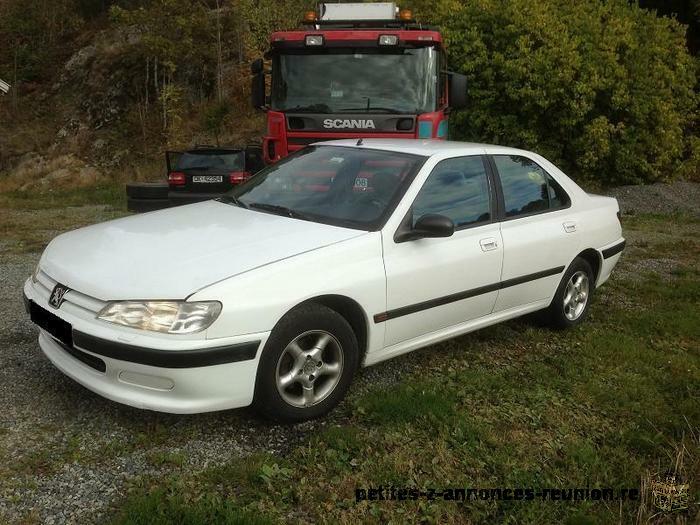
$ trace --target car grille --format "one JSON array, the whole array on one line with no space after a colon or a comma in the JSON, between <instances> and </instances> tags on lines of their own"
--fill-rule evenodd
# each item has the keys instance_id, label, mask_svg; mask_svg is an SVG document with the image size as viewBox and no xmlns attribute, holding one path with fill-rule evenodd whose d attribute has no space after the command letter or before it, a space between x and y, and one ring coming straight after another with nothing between
<instances>
[{"instance_id":1,"label":"car grille","mask_svg":"<svg viewBox=\"0 0 700 525\"><path fill-rule=\"evenodd\" d=\"M72 289L65 294L61 309L82 317L93 317L108 303ZM49 297L57 283L57 281L41 270L37 273L37 280L33 285L35 292L42 298L48 301Z\"/></svg>"}]
</instances>

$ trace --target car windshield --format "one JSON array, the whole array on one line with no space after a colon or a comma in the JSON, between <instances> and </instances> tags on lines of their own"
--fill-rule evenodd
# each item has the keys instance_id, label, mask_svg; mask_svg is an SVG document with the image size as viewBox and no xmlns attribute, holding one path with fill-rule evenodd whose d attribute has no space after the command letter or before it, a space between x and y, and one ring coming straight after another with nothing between
<instances>
[{"instance_id":1,"label":"car windshield","mask_svg":"<svg viewBox=\"0 0 700 525\"><path fill-rule=\"evenodd\" d=\"M177 162L176 169L181 171L197 169L229 171L243 171L245 166L243 152L213 151L203 151L199 152L186 152L181 155Z\"/></svg>"},{"instance_id":2,"label":"car windshield","mask_svg":"<svg viewBox=\"0 0 700 525\"><path fill-rule=\"evenodd\" d=\"M263 170L247 182L228 193L222 200L252 209L298 218L370 231L380 228L393 210L405 189L425 161L425 157L400 153L352 147L322 146L310 146Z\"/></svg>"},{"instance_id":3,"label":"car windshield","mask_svg":"<svg viewBox=\"0 0 700 525\"><path fill-rule=\"evenodd\" d=\"M272 88L272 108L279 111L290 111L324 113L360 112L419 113L434 111L437 105L437 53L433 47L406 49L397 48L390 51L356 50L330 50L324 54L279 54L274 57Z\"/></svg>"}]
</instances>

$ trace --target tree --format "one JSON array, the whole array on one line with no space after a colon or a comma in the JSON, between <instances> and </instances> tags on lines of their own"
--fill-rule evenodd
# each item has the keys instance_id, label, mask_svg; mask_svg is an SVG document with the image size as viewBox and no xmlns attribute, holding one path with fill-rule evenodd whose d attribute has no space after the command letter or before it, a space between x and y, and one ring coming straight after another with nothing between
<instances>
[{"instance_id":1,"label":"tree","mask_svg":"<svg viewBox=\"0 0 700 525\"><path fill-rule=\"evenodd\" d=\"M693 154L693 127L697 118L696 67L685 46L685 27L670 18L660 17L623 0L596 2L581 0L476 0L458 3L451 0L442 0L431 10L448 41L451 67L469 77L468 109L453 116L450 125L454 138L498 143L537 150L576 176L587 176L609 184L651 182L671 177L683 168L683 162ZM440 9L449 3L452 9ZM415 2L419 8L426 2Z\"/></svg>"}]
</instances>

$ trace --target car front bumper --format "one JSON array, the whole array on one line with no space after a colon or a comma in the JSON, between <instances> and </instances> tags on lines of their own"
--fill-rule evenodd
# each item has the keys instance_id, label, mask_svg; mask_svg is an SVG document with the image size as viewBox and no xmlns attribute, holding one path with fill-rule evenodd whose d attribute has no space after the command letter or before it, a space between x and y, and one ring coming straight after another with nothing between
<instances>
[{"instance_id":1,"label":"car front bumper","mask_svg":"<svg viewBox=\"0 0 700 525\"><path fill-rule=\"evenodd\" d=\"M51 307L29 279L24 286L25 306L29 309L38 307L58 317L72 326L72 341L63 342L40 326L39 344L43 352L57 368L77 382L105 398L134 407L169 413L197 413L249 406L253 399L258 362L269 332L214 339L180 339L176 337L140 335L127 342L124 336L133 330L126 330L95 319L90 320ZM175 343L168 344L169 339Z\"/></svg>"}]
</instances>

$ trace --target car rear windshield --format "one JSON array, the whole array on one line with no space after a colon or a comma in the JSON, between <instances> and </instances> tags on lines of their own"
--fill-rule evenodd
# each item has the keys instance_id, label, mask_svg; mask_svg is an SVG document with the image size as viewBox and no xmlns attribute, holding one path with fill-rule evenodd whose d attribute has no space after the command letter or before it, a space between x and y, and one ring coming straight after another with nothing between
<instances>
[{"instance_id":1,"label":"car rear windshield","mask_svg":"<svg viewBox=\"0 0 700 525\"><path fill-rule=\"evenodd\" d=\"M222 200L255 209L320 222L370 231L381 228L426 158L422 156L356 147L322 146L308 147L261 171L247 182L231 191L228 198Z\"/></svg>"},{"instance_id":2,"label":"car rear windshield","mask_svg":"<svg viewBox=\"0 0 700 525\"><path fill-rule=\"evenodd\" d=\"M201 152L186 152L181 155L178 160L176 169L181 171L199 169L229 171L243 171L245 168L244 152L216 151L203 151Z\"/></svg>"}]
</instances>

